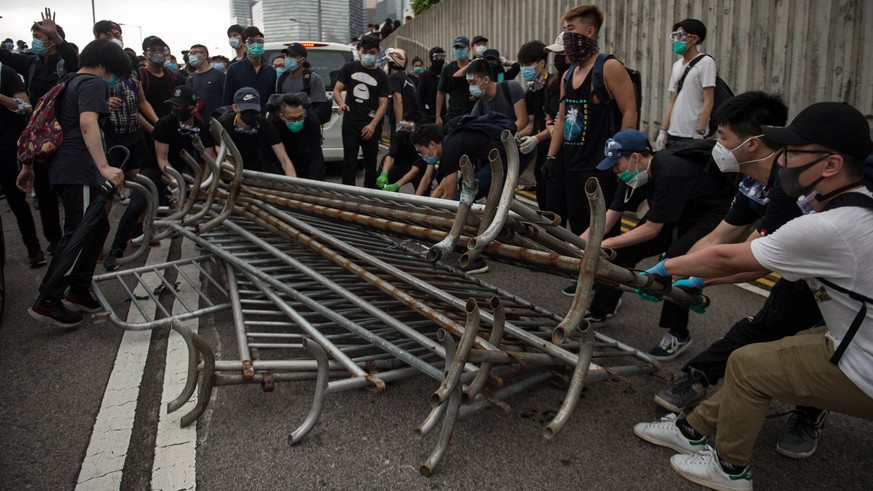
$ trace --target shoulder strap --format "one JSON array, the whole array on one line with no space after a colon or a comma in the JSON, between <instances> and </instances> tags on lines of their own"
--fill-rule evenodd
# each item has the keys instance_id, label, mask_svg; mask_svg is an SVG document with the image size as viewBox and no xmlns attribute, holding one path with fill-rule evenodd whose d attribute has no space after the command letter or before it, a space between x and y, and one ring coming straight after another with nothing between
<instances>
[{"instance_id":1,"label":"shoulder strap","mask_svg":"<svg viewBox=\"0 0 873 491\"><path fill-rule=\"evenodd\" d=\"M615 58L611 55L603 54L599 54L592 69L592 81L595 95L598 99L600 103L606 103L612 100L606 86L603 73L605 61Z\"/></svg>"},{"instance_id":2,"label":"shoulder strap","mask_svg":"<svg viewBox=\"0 0 873 491\"><path fill-rule=\"evenodd\" d=\"M677 83L677 94L680 92L684 84L684 82L690 71L699 61L708 56L711 57L711 55L707 54L699 54L687 64L685 71L680 79Z\"/></svg>"},{"instance_id":3,"label":"shoulder strap","mask_svg":"<svg viewBox=\"0 0 873 491\"><path fill-rule=\"evenodd\" d=\"M278 92L282 92L282 84L283 86L285 80L290 76L290 72L286 71L284 71L279 77L276 84L276 91Z\"/></svg>"},{"instance_id":4,"label":"shoulder strap","mask_svg":"<svg viewBox=\"0 0 873 491\"><path fill-rule=\"evenodd\" d=\"M303 89L306 94L311 96L311 82L310 77L311 79L312 70L308 69L309 68L304 68L303 75L303 82L304 86Z\"/></svg>"},{"instance_id":5,"label":"shoulder strap","mask_svg":"<svg viewBox=\"0 0 873 491\"><path fill-rule=\"evenodd\" d=\"M821 277L815 278L828 287L845 294L851 298L861 303L861 308L852 321L849 328L840 343L836 348L832 356L829 361L835 365L839 362L866 317L867 307L867 303L873 304L873 299L839 286Z\"/></svg>"},{"instance_id":6,"label":"shoulder strap","mask_svg":"<svg viewBox=\"0 0 873 491\"><path fill-rule=\"evenodd\" d=\"M857 192L847 192L839 195L832 199L824 209L823 211L825 211L840 207L851 206L859 207L873 210L873 197L868 196Z\"/></svg>"},{"instance_id":7,"label":"shoulder strap","mask_svg":"<svg viewBox=\"0 0 873 491\"><path fill-rule=\"evenodd\" d=\"M504 81L499 83L498 85L503 96L509 105L512 107L513 105L510 92L508 85L508 81Z\"/></svg>"},{"instance_id":8,"label":"shoulder strap","mask_svg":"<svg viewBox=\"0 0 873 491\"><path fill-rule=\"evenodd\" d=\"M150 82L149 77L147 71L144 67L139 67L138 72L142 88L144 94L148 92Z\"/></svg>"}]
</instances>

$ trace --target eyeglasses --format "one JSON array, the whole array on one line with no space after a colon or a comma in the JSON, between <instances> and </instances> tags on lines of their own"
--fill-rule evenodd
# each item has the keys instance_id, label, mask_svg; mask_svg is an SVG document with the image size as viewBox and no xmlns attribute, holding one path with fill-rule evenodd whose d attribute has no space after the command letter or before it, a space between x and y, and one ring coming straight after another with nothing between
<instances>
[{"instance_id":1,"label":"eyeglasses","mask_svg":"<svg viewBox=\"0 0 873 491\"><path fill-rule=\"evenodd\" d=\"M249 38L245 41L247 45L258 44L263 45L264 43L264 38Z\"/></svg>"},{"instance_id":2,"label":"eyeglasses","mask_svg":"<svg viewBox=\"0 0 873 491\"><path fill-rule=\"evenodd\" d=\"M693 34L689 34L683 31L671 32L670 39L674 41L686 41L689 37L699 38L698 36Z\"/></svg>"},{"instance_id":3,"label":"eyeglasses","mask_svg":"<svg viewBox=\"0 0 873 491\"><path fill-rule=\"evenodd\" d=\"M604 157L614 157L622 155L622 147L621 143L611 138L607 140L606 146L604 150Z\"/></svg>"},{"instance_id":4,"label":"eyeglasses","mask_svg":"<svg viewBox=\"0 0 873 491\"><path fill-rule=\"evenodd\" d=\"M286 115L280 113L280 116L284 121L293 123L294 122L301 122L305 121L306 117L306 113L305 112L298 116L294 117L284 116Z\"/></svg>"},{"instance_id":5,"label":"eyeglasses","mask_svg":"<svg viewBox=\"0 0 873 491\"><path fill-rule=\"evenodd\" d=\"M433 53L432 60L434 61L445 60L447 56L446 55L445 53L435 53L434 55Z\"/></svg>"},{"instance_id":6,"label":"eyeglasses","mask_svg":"<svg viewBox=\"0 0 873 491\"><path fill-rule=\"evenodd\" d=\"M145 50L146 53L151 54L163 53L164 54L169 54L169 48L165 47L150 47Z\"/></svg>"},{"instance_id":7,"label":"eyeglasses","mask_svg":"<svg viewBox=\"0 0 873 491\"><path fill-rule=\"evenodd\" d=\"M204 51L196 50L190 50L188 53L190 57L190 55L201 55L201 54L205 55L205 53Z\"/></svg>"},{"instance_id":8,"label":"eyeglasses","mask_svg":"<svg viewBox=\"0 0 873 491\"><path fill-rule=\"evenodd\" d=\"M831 151L822 149L816 150L787 149L784 145L777 156L777 161L781 160L787 164L790 154L813 154L811 155L823 154L834 155Z\"/></svg>"}]
</instances>

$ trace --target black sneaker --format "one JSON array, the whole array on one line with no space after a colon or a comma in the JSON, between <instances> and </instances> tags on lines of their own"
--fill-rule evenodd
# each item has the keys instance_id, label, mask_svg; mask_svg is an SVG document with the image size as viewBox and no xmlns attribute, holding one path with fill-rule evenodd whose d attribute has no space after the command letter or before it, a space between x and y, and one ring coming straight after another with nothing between
<instances>
[{"instance_id":1,"label":"black sneaker","mask_svg":"<svg viewBox=\"0 0 873 491\"><path fill-rule=\"evenodd\" d=\"M683 412L688 408L697 404L706 397L706 389L709 385L707 378L701 371L691 368L691 374L686 374L680 379L673 383L669 388L659 391L654 397L654 401L662 407L671 411L678 413Z\"/></svg>"},{"instance_id":2,"label":"black sneaker","mask_svg":"<svg viewBox=\"0 0 873 491\"><path fill-rule=\"evenodd\" d=\"M73 311L91 313L103 310L102 305L92 297L90 293L85 294L81 294L70 291L63 300L64 306Z\"/></svg>"},{"instance_id":3,"label":"black sneaker","mask_svg":"<svg viewBox=\"0 0 873 491\"><path fill-rule=\"evenodd\" d=\"M820 410L812 408L795 408L792 412L785 430L777 443L777 452L790 458L799 459L807 458L815 452L820 434L829 413L827 410Z\"/></svg>"},{"instance_id":4,"label":"black sneaker","mask_svg":"<svg viewBox=\"0 0 873 491\"><path fill-rule=\"evenodd\" d=\"M470 274L480 274L485 273L489 271L489 267L485 261L481 258L477 258L464 267L461 268L465 273Z\"/></svg>"},{"instance_id":5,"label":"black sneaker","mask_svg":"<svg viewBox=\"0 0 873 491\"><path fill-rule=\"evenodd\" d=\"M106 271L114 271L118 269L117 259L123 255L123 250L113 248L105 258L104 257L103 266Z\"/></svg>"},{"instance_id":6,"label":"black sneaker","mask_svg":"<svg viewBox=\"0 0 873 491\"><path fill-rule=\"evenodd\" d=\"M32 251L28 253L30 267L35 269L44 265L47 263L45 254L41 251L43 250L37 248Z\"/></svg>"},{"instance_id":7,"label":"black sneaker","mask_svg":"<svg viewBox=\"0 0 873 491\"><path fill-rule=\"evenodd\" d=\"M49 256L53 256L54 255L56 251L58 246L58 242L50 242L50 243L46 250L46 254Z\"/></svg>"},{"instance_id":8,"label":"black sneaker","mask_svg":"<svg viewBox=\"0 0 873 491\"><path fill-rule=\"evenodd\" d=\"M596 324L600 324L613 317L617 312L622 303L620 298L618 302L612 313L602 314L598 314L594 313L590 310L586 310L586 311L583 317L585 319L592 325Z\"/></svg>"},{"instance_id":9,"label":"black sneaker","mask_svg":"<svg viewBox=\"0 0 873 491\"><path fill-rule=\"evenodd\" d=\"M648 354L653 358L660 361L672 361L691 346L691 339L690 332L685 338L681 338L671 331L668 331L663 337L658 346L650 350Z\"/></svg>"},{"instance_id":10,"label":"black sneaker","mask_svg":"<svg viewBox=\"0 0 873 491\"><path fill-rule=\"evenodd\" d=\"M50 302L42 301L28 309L28 313L35 319L55 326L68 328L77 326L83 321L84 315L80 312L69 310L59 301Z\"/></svg>"}]
</instances>

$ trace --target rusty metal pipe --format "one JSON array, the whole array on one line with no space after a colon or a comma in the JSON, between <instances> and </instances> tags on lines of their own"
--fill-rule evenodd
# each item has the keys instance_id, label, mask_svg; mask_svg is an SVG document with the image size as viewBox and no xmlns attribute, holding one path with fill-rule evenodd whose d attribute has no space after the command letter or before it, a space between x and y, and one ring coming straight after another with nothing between
<instances>
[{"instance_id":1,"label":"rusty metal pipe","mask_svg":"<svg viewBox=\"0 0 873 491\"><path fill-rule=\"evenodd\" d=\"M432 263L439 261L442 257L451 252L467 221L471 206L475 198L478 188L478 184L475 179L475 175L467 155L463 155L460 160L460 167L462 174L462 188L460 196L458 211L451 229L445 239L436 244L431 246L427 254L427 260Z\"/></svg>"},{"instance_id":2,"label":"rusty metal pipe","mask_svg":"<svg viewBox=\"0 0 873 491\"><path fill-rule=\"evenodd\" d=\"M201 233L207 232L224 221L233 211L233 207L240 192L240 188L243 178L243 159L237 147L225 129L219 125L211 129L213 133L218 133L222 142L227 145L227 149L230 155L233 166L232 180L230 183L230 194L225 204L225 208L215 217L205 223L198 225L198 232Z\"/></svg>"},{"instance_id":3,"label":"rusty metal pipe","mask_svg":"<svg viewBox=\"0 0 873 491\"><path fill-rule=\"evenodd\" d=\"M467 318L463 333L455 355L451 362L451 365L441 386L435 391L430 400L432 407L436 407L444 402L450 393L452 393L458 385L467 359L479 329L480 317L479 309L475 299L469 298L465 306L465 311Z\"/></svg>"},{"instance_id":4,"label":"rusty metal pipe","mask_svg":"<svg viewBox=\"0 0 873 491\"><path fill-rule=\"evenodd\" d=\"M453 431L459 417L461 387L457 386L452 392L445 404L446 408L442 418L442 425L437 443L428 459L421 465L420 470L421 476L430 477L446 452L451 442ZM450 334L445 333L443 337L444 344L447 352L454 352L456 349L455 343Z\"/></svg>"},{"instance_id":5,"label":"rusty metal pipe","mask_svg":"<svg viewBox=\"0 0 873 491\"><path fill-rule=\"evenodd\" d=\"M495 296L490 299L490 304L493 314L493 321L491 333L489 340L494 346L499 348L503 336L505 325L505 311L499 297ZM486 362L481 365L474 379L467 387L462 395L462 403L465 404L474 399L477 394L482 390L490 375L494 363Z\"/></svg>"},{"instance_id":6,"label":"rusty metal pipe","mask_svg":"<svg viewBox=\"0 0 873 491\"><path fill-rule=\"evenodd\" d=\"M504 177L504 172L501 158L498 149L492 149L489 153L488 157L491 170L491 183L482 214L482 220L479 227L478 234L482 234L490 225L494 218L500 198Z\"/></svg>"}]
</instances>

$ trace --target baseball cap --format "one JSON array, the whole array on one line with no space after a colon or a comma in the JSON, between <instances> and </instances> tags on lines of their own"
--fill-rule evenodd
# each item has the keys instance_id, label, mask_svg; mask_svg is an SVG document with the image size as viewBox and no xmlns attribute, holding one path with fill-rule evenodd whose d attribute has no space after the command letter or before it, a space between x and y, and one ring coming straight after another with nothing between
<instances>
[{"instance_id":1,"label":"baseball cap","mask_svg":"<svg viewBox=\"0 0 873 491\"><path fill-rule=\"evenodd\" d=\"M155 44L160 44L164 46L168 46L162 39L157 36L147 36L143 41L142 45L142 49L145 51L151 46Z\"/></svg>"},{"instance_id":2,"label":"baseball cap","mask_svg":"<svg viewBox=\"0 0 873 491\"><path fill-rule=\"evenodd\" d=\"M474 44L481 42L488 42L488 40L486 37L479 35L475 35L472 41L473 45Z\"/></svg>"},{"instance_id":3,"label":"baseball cap","mask_svg":"<svg viewBox=\"0 0 873 491\"><path fill-rule=\"evenodd\" d=\"M563 33L560 33L557 37L554 43L545 47L544 50L547 52L563 53L565 49L563 42Z\"/></svg>"},{"instance_id":4,"label":"baseball cap","mask_svg":"<svg viewBox=\"0 0 873 491\"><path fill-rule=\"evenodd\" d=\"M863 114L849 104L834 102L823 102L810 105L799 113L787 127L762 126L765 139L779 146L817 144L863 160L873 151L873 145L870 138L870 126Z\"/></svg>"},{"instance_id":5,"label":"baseball cap","mask_svg":"<svg viewBox=\"0 0 873 491\"><path fill-rule=\"evenodd\" d=\"M165 102L181 106L185 106L195 104L198 99L198 97L192 88L182 84L174 89L172 97L165 101Z\"/></svg>"},{"instance_id":6,"label":"baseball cap","mask_svg":"<svg viewBox=\"0 0 873 491\"><path fill-rule=\"evenodd\" d=\"M259 93L254 89L250 87L242 87L234 95L234 104L238 107L239 111L254 110L261 111L260 98Z\"/></svg>"},{"instance_id":7,"label":"baseball cap","mask_svg":"<svg viewBox=\"0 0 873 491\"><path fill-rule=\"evenodd\" d=\"M302 44L294 42L289 45L282 51L292 56L298 57L302 57L306 58L308 53L306 48Z\"/></svg>"},{"instance_id":8,"label":"baseball cap","mask_svg":"<svg viewBox=\"0 0 873 491\"><path fill-rule=\"evenodd\" d=\"M498 50L496 49L490 48L492 49L486 49L483 53L482 57L485 59L491 58L499 61L500 59L500 54Z\"/></svg>"},{"instance_id":9,"label":"baseball cap","mask_svg":"<svg viewBox=\"0 0 873 491\"><path fill-rule=\"evenodd\" d=\"M470 42L468 38L464 36L459 36L454 39L452 47L454 48L455 47L459 46L464 47L468 47L470 46Z\"/></svg>"},{"instance_id":10,"label":"baseball cap","mask_svg":"<svg viewBox=\"0 0 873 491\"><path fill-rule=\"evenodd\" d=\"M644 133L634 129L620 130L614 137L608 140L604 152L605 157L597 166L597 170L609 170L615 165L622 155L628 155L634 152L651 151L651 147L649 143L648 138Z\"/></svg>"}]
</instances>

